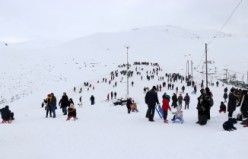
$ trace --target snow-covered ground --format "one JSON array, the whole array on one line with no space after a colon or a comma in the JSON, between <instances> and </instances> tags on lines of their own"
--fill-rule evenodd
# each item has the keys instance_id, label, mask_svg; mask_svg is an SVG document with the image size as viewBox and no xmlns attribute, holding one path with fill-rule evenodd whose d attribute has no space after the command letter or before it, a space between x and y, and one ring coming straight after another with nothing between
<instances>
[{"instance_id":1,"label":"snow-covered ground","mask_svg":"<svg viewBox=\"0 0 248 159\"><path fill-rule=\"evenodd\" d=\"M134 76L130 78L129 82L134 81L134 86L130 86L130 95L137 104L139 112L128 114L125 106L114 106L111 101L106 101L107 94L113 91L117 91L117 98L125 97L126 93L126 77L120 75L111 82L111 84L102 82L103 77L110 80L110 72L117 70L121 71L127 69L118 67L119 64L126 63L126 54L124 53L117 58L106 57L99 55L100 59L93 54L86 60L85 55L65 54L57 52L48 54L37 51L10 52L6 51L1 52L1 77L1 98L0 109L8 104L15 115L16 120L10 124L0 124L0 139L1 159L26 159L79 158L96 159L94 158L111 159L154 159L152 158L161 159L165 158L178 159L182 158L199 159L217 159L221 158L230 159L245 159L247 155L247 150L245 145L248 141L246 136L248 128L244 128L239 123L235 125L238 130L231 132L225 132L222 127L223 122L227 120L227 114L221 114L218 112L220 103L223 99L223 91L225 87L232 87L221 84L219 87L213 86L209 86L214 96L214 105L211 110L211 120L204 126L196 125L197 115L196 105L199 92L195 95L191 94L193 87L187 87L185 92L189 93L191 98L190 109L184 110L184 118L185 122L182 124L174 124L170 122L166 124L155 114L155 122L149 122L145 116L147 107L144 101L145 94L142 88L147 87L151 88L153 85L162 84L163 81L159 81L156 76L154 80L148 81L145 79L146 72L151 70L155 67L149 66L137 66L137 70L143 75L143 80L136 73L134 64L130 69L134 71ZM68 96L74 100L77 110L79 120L75 121L66 121L66 116L62 115L61 108L56 110L57 118L45 118L45 109L40 107L43 100L52 91L59 101L63 92L67 92ZM163 70L159 75L163 76L167 73L172 73L177 71L183 75L186 71L173 69L174 60L170 59L166 59L166 55L162 54L160 60L154 61L149 61L149 56L145 56L148 62L159 62ZM162 99L162 94L165 92L171 96L175 91L164 88L158 94L160 102ZM198 84L199 91L202 74L194 73L194 79ZM91 94L95 96L96 101L96 105L90 105L90 99ZM184 68L185 62L185 58L178 61L176 66L180 65ZM80 95L83 99L83 107L77 106ZM84 82L89 82L95 89L84 87ZM175 84L179 89L186 83L176 82ZM131 63L140 60L131 56ZM168 119L171 119L173 115L169 112ZM73 92L74 85L77 88L77 92ZM234 114L235 117L239 112L238 108ZM82 94L78 92L81 87L83 89ZM115 81L118 87L113 87Z\"/></svg>"}]
</instances>

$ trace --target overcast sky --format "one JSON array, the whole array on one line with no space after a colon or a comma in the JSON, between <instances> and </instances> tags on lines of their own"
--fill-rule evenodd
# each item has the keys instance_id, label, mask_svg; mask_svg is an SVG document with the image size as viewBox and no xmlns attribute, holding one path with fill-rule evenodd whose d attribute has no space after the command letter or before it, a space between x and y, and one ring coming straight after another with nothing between
<instances>
[{"instance_id":1,"label":"overcast sky","mask_svg":"<svg viewBox=\"0 0 248 159\"><path fill-rule=\"evenodd\" d=\"M127 30L138 27L153 26L173 25L182 27L186 29L194 29L199 30L210 29L219 30L241 0L0 0L0 40L11 41L26 39L43 38L49 38L53 39L62 38L62 39L79 37L98 32L113 32ZM248 35L248 0L243 0L241 4L223 30L224 32L235 33L243 33Z\"/></svg>"}]
</instances>

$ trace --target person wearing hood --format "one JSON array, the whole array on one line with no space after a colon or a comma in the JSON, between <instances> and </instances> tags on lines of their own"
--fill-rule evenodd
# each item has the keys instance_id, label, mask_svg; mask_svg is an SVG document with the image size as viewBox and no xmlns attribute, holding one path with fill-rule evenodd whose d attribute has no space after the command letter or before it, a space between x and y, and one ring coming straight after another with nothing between
<instances>
[{"instance_id":1,"label":"person wearing hood","mask_svg":"<svg viewBox=\"0 0 248 159\"><path fill-rule=\"evenodd\" d=\"M2 123L8 122L9 123L13 122L11 121L14 120L14 113L9 110L9 106L7 104L4 108L0 109L0 111L2 119Z\"/></svg>"}]
</instances>

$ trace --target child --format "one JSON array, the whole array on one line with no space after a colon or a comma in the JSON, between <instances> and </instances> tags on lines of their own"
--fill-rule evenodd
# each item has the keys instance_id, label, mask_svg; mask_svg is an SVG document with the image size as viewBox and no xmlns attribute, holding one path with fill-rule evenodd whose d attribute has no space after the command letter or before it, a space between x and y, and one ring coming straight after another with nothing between
<instances>
[{"instance_id":1,"label":"child","mask_svg":"<svg viewBox=\"0 0 248 159\"><path fill-rule=\"evenodd\" d=\"M4 108L0 109L0 111L2 119L2 123L11 123L14 119L14 113L9 110L9 106L7 104Z\"/></svg>"},{"instance_id":2,"label":"child","mask_svg":"<svg viewBox=\"0 0 248 159\"><path fill-rule=\"evenodd\" d=\"M234 124L238 123L236 122L238 121L234 118L229 118L228 121L224 122L223 124L223 128L225 131L229 131L236 130L236 127L234 127Z\"/></svg>"},{"instance_id":3,"label":"child","mask_svg":"<svg viewBox=\"0 0 248 159\"><path fill-rule=\"evenodd\" d=\"M169 100L167 96L166 95L165 93L162 97L163 98L162 102L162 106L163 114L164 123L168 123L167 117L168 113L168 108L171 112L171 108L169 104Z\"/></svg>"},{"instance_id":4,"label":"child","mask_svg":"<svg viewBox=\"0 0 248 159\"><path fill-rule=\"evenodd\" d=\"M183 111L179 108L181 107L177 107L177 111L172 113L173 114L174 114L172 121L173 123L177 123L175 122L180 123L182 124L184 122L183 115Z\"/></svg>"},{"instance_id":5,"label":"child","mask_svg":"<svg viewBox=\"0 0 248 159\"><path fill-rule=\"evenodd\" d=\"M69 108L68 109L68 116L66 120L68 121L69 120L72 118L74 118L74 120L75 120L79 119L76 117L76 108L75 110L74 105L75 104L71 103Z\"/></svg>"},{"instance_id":6,"label":"child","mask_svg":"<svg viewBox=\"0 0 248 159\"><path fill-rule=\"evenodd\" d=\"M223 101L222 103L221 101L219 113L223 112L226 113L226 106Z\"/></svg>"}]
</instances>

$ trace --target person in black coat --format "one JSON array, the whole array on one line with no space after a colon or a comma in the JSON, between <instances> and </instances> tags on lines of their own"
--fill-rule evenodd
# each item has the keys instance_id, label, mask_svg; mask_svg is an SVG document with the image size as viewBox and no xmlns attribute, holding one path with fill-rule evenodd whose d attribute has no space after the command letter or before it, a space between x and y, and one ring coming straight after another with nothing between
<instances>
[{"instance_id":1,"label":"person in black coat","mask_svg":"<svg viewBox=\"0 0 248 159\"><path fill-rule=\"evenodd\" d=\"M226 113L226 106L223 101L222 101L220 105L219 113L223 113L222 112Z\"/></svg>"},{"instance_id":2,"label":"person in black coat","mask_svg":"<svg viewBox=\"0 0 248 159\"><path fill-rule=\"evenodd\" d=\"M234 93L235 89L233 88L231 88L228 98L228 102L227 106L228 116L230 118L232 118L233 113L236 109L236 105L238 100L238 95L237 97Z\"/></svg>"},{"instance_id":3,"label":"person in black coat","mask_svg":"<svg viewBox=\"0 0 248 159\"><path fill-rule=\"evenodd\" d=\"M208 100L209 102L209 97L206 93L204 89L202 89L200 90L201 94L198 98L197 111L198 109L198 121L195 123L202 125L203 125L207 124L208 116L209 103Z\"/></svg>"},{"instance_id":4,"label":"person in black coat","mask_svg":"<svg viewBox=\"0 0 248 159\"><path fill-rule=\"evenodd\" d=\"M7 104L4 108L0 109L1 116L3 121L2 122L2 123L9 122L10 123L13 119L14 121L14 113L9 110L9 106Z\"/></svg>"},{"instance_id":5,"label":"person in black coat","mask_svg":"<svg viewBox=\"0 0 248 159\"><path fill-rule=\"evenodd\" d=\"M90 98L91 104L92 105L96 104L95 103L95 98L92 94ZM112 97L111 98L112 100Z\"/></svg>"},{"instance_id":6,"label":"person in black coat","mask_svg":"<svg viewBox=\"0 0 248 159\"><path fill-rule=\"evenodd\" d=\"M145 102L148 106L148 110L147 111L146 116L149 120L149 121L153 122L154 121L153 117L154 119L155 108L156 104L159 104L158 96L156 91L157 91L156 87L154 85L151 90L147 92L145 98Z\"/></svg>"},{"instance_id":7,"label":"person in black coat","mask_svg":"<svg viewBox=\"0 0 248 159\"><path fill-rule=\"evenodd\" d=\"M132 99L130 98L128 98L127 101L126 105L127 107L128 115L131 111Z\"/></svg>"},{"instance_id":8,"label":"person in black coat","mask_svg":"<svg viewBox=\"0 0 248 159\"><path fill-rule=\"evenodd\" d=\"M69 106L69 101L68 97L65 92L64 92L62 97L59 102L60 108L62 109L63 115L67 115L67 106Z\"/></svg>"},{"instance_id":9,"label":"person in black coat","mask_svg":"<svg viewBox=\"0 0 248 159\"><path fill-rule=\"evenodd\" d=\"M229 118L228 121L224 122L223 124L223 128L225 131L229 131L236 130L236 127L234 127L234 124L238 123L236 122L238 121L234 118Z\"/></svg>"},{"instance_id":10,"label":"person in black coat","mask_svg":"<svg viewBox=\"0 0 248 159\"><path fill-rule=\"evenodd\" d=\"M171 107L172 105L175 109L178 105L177 104L178 100L177 96L174 92L172 96L172 102Z\"/></svg>"},{"instance_id":11,"label":"person in black coat","mask_svg":"<svg viewBox=\"0 0 248 159\"><path fill-rule=\"evenodd\" d=\"M223 99L224 97L224 102L227 102L227 98L228 98L227 92L224 92Z\"/></svg>"}]
</instances>

